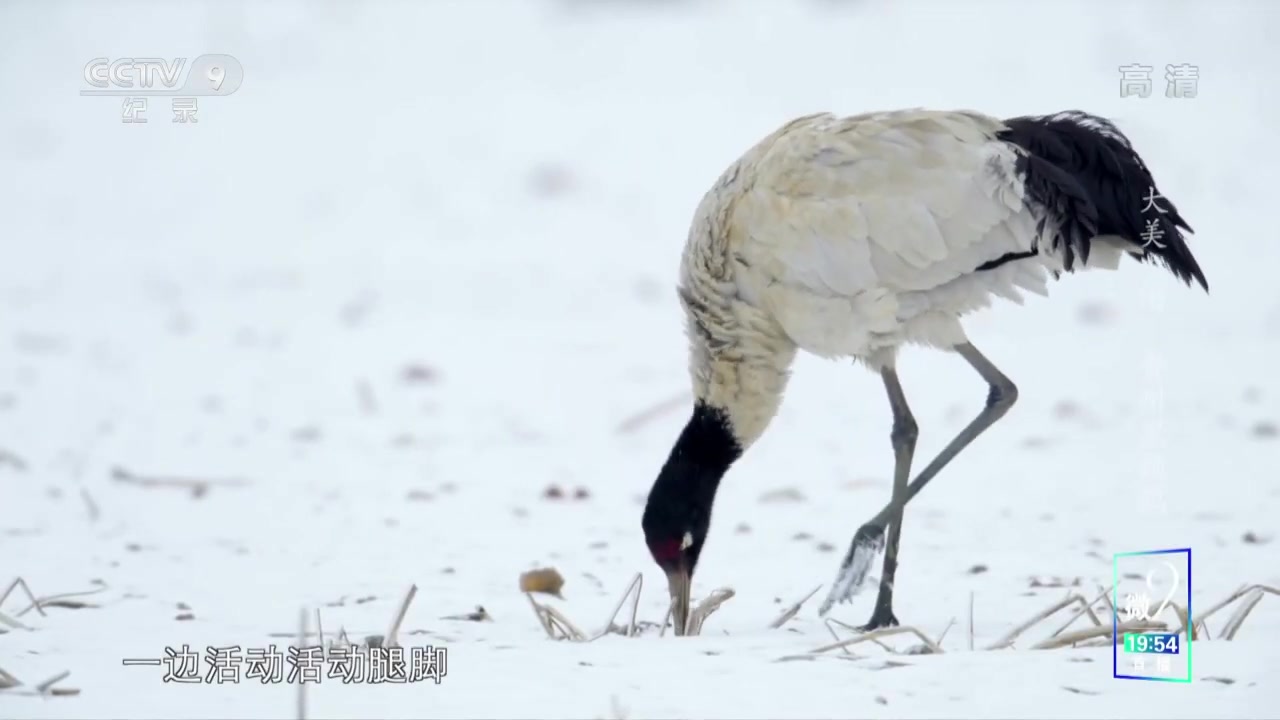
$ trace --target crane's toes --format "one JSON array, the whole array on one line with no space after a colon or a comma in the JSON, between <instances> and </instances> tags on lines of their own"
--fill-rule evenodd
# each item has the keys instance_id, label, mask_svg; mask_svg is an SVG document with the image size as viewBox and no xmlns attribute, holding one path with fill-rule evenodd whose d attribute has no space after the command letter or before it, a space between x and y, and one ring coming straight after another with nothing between
<instances>
[{"instance_id":1,"label":"crane's toes","mask_svg":"<svg viewBox=\"0 0 1280 720\"><path fill-rule=\"evenodd\" d=\"M841 564L837 577L827 597L819 608L819 616L825 616L836 602L848 602L860 591L867 577L873 562L878 554L884 548L885 532L883 525L865 525L856 532L849 550Z\"/></svg>"},{"instance_id":2,"label":"crane's toes","mask_svg":"<svg viewBox=\"0 0 1280 720\"><path fill-rule=\"evenodd\" d=\"M877 606L873 613L869 622L857 628L860 632L867 632L888 627L896 627L901 625L890 607L881 606Z\"/></svg>"}]
</instances>

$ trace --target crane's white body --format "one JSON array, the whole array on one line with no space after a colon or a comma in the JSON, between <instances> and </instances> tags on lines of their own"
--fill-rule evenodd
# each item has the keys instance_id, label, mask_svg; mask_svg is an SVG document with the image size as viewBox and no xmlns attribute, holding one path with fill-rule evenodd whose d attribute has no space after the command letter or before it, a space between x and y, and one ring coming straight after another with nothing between
<instances>
[{"instance_id":1,"label":"crane's white body","mask_svg":"<svg viewBox=\"0 0 1280 720\"><path fill-rule=\"evenodd\" d=\"M1004 126L1000 120L975 113L905 110L841 118L825 113L795 119L761 141L725 171L698 206L681 265L680 294L689 317L692 376L697 397L725 410L743 449L759 437L777 409L791 362L798 349L829 358L852 357L875 369L891 364L899 347L909 343L948 349L966 341L960 318L999 297L1021 303L1023 290L1044 295L1050 274L1063 270L1063 257L1036 231L1045 214L1027 202L1024 188L1014 169L1018 149L994 137ZM1116 268L1123 253L1136 247L1118 237L1096 238L1084 267ZM1013 252L1031 254L979 272L979 267Z\"/></svg>"},{"instance_id":2,"label":"crane's white body","mask_svg":"<svg viewBox=\"0 0 1280 720\"><path fill-rule=\"evenodd\" d=\"M641 523L651 554L667 575L678 635L683 631L691 577L707 537L717 488L729 469L760 436L778 410L793 359L800 349L827 358L852 357L879 374L892 413L893 493L890 503L857 530L820 614L853 597L876 555L884 549L884 571L868 630L897 624L891 603L905 506L935 475L1013 406L1018 386L967 339L960 319L1001 297L1020 303L1024 292L1046 294L1049 277L1092 268L1117 268L1123 255L1163 265L1185 284L1209 285L1182 233L1193 231L1174 204L1159 194L1152 174L1125 135L1109 120L1076 110L1001 120L972 112L911 109L841 118L824 113L794 119L755 145L724 172L698 205L682 260L678 291L686 316L695 406L650 491ZM898 349L909 343L952 351L972 368L989 389L985 407L913 479L911 473L918 430L894 364Z\"/></svg>"}]
</instances>

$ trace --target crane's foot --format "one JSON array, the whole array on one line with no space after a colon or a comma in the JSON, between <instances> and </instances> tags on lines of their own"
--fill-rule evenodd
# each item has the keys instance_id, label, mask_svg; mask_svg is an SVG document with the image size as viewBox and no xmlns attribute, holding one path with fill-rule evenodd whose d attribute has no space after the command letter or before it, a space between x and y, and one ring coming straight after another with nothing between
<instances>
[{"instance_id":1,"label":"crane's foot","mask_svg":"<svg viewBox=\"0 0 1280 720\"><path fill-rule=\"evenodd\" d=\"M848 602L860 591L874 561L885 545L885 526L869 523L861 527L855 534L849 550L841 564L837 577L827 597L819 608L819 615L824 617L837 602Z\"/></svg>"},{"instance_id":2,"label":"crane's foot","mask_svg":"<svg viewBox=\"0 0 1280 720\"><path fill-rule=\"evenodd\" d=\"M869 622L857 628L860 632L867 632L888 627L896 627L900 625L899 621L893 613L892 606L887 604L883 605L878 603L872 614L871 618Z\"/></svg>"}]
</instances>

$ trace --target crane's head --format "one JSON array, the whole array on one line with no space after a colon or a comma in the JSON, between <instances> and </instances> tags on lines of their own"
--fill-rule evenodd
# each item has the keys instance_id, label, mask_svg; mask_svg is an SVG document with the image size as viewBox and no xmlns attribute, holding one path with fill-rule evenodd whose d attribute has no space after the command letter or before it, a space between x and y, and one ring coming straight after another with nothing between
<instances>
[{"instance_id":1,"label":"crane's head","mask_svg":"<svg viewBox=\"0 0 1280 720\"><path fill-rule=\"evenodd\" d=\"M676 635L684 635L690 607L691 579L709 528L709 506L701 511L689 499L658 491L655 484L655 492L651 493L642 521L646 542L652 557L667 576L672 605L672 619Z\"/></svg>"},{"instance_id":2,"label":"crane's head","mask_svg":"<svg viewBox=\"0 0 1280 720\"><path fill-rule=\"evenodd\" d=\"M723 413L699 402L694 409L693 416L678 439L650 492L642 520L646 543L653 558L667 576L672 603L672 616L676 636L685 634L690 604L691 579L708 533L712 506L720 479L742 452Z\"/></svg>"}]
</instances>

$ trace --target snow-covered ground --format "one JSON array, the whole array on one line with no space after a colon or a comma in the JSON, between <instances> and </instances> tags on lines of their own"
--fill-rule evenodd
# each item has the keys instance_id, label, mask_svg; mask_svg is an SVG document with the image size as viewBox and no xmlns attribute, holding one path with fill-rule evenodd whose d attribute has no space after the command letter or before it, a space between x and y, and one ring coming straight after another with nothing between
<instances>
[{"instance_id":1,"label":"snow-covered ground","mask_svg":"<svg viewBox=\"0 0 1280 720\"><path fill-rule=\"evenodd\" d=\"M298 684L163 684L164 668L121 664L179 647L288 645L304 608L332 634L384 634L411 584L418 588L400 632L402 645L447 647L447 674L440 683L316 685L305 692L308 717L1268 717L1280 708L1280 598L1264 597L1232 641L1217 639L1232 607L1208 621L1213 640L1196 642L1191 684L1113 680L1110 648L1029 650L1067 619L1067 611L1031 629L1009 650L968 652L969 596L979 649L998 639L1072 589L1090 597L1112 581L1111 553L1189 545L1194 551L1193 609L1204 610L1246 582L1280 586L1280 380L1280 296L1273 278L1280 252L1270 211L1280 179L1272 88L1280 54L1271 38L1280 10L1273 2L497 2L27 2L0 6L0 552L0 591L20 576L38 596L97 589L84 608L21 613L28 599L16 590L0 609L29 628L0 633L0 668L27 685L0 693L0 717L295 717ZM1021 403L910 506L905 524L897 615L935 638L954 620L940 655L901 655L870 645L779 663L832 641L811 600L782 630L767 626L788 605L831 577L853 531L889 498L889 413L878 380L852 365L801 358L781 416L724 482L694 595L727 585L737 590L698 638L608 637L590 644L549 641L516 584L521 571L554 565L567 579L559 609L590 632L600 626L636 572L644 571L641 618L660 620L666 589L640 538L641 502L685 417L684 340L672 283L689 218L705 187L744 149L794 115L920 105L1011 115L1080 108L1112 117L1128 132L1198 233L1191 242L1213 288L1208 297L1149 265L1063 279L1050 298L997 307L969 322L974 341L1020 385ZM235 55L246 75L234 96L200 99L197 125L172 124L166 99L152 100L147 125L122 124L120 98L79 97L83 65L92 57ZM958 359L913 350L900 370L923 434L917 456L927 459L979 408L986 389ZM1164 64L1199 66L1197 98L1164 97ZM1155 66L1152 97L1120 97L1120 65ZM137 476L213 479L205 494L127 481ZM38 696L21 690L66 671L70 696ZM834 613L849 624L866 621L874 591ZM482 604L493 621L446 620Z\"/></svg>"}]
</instances>

